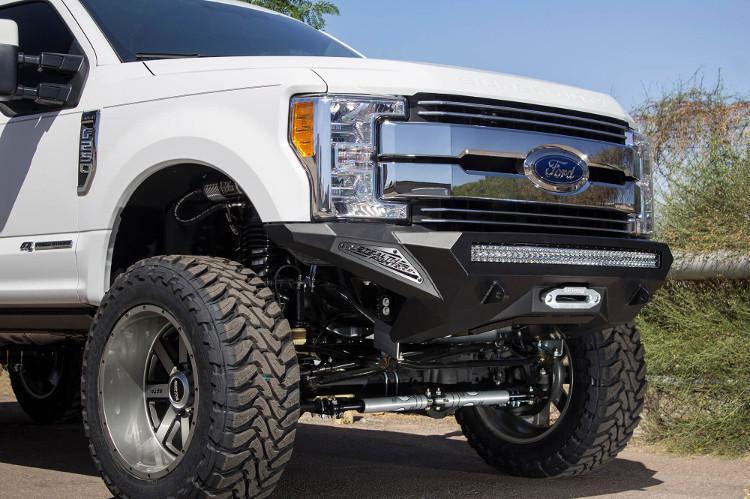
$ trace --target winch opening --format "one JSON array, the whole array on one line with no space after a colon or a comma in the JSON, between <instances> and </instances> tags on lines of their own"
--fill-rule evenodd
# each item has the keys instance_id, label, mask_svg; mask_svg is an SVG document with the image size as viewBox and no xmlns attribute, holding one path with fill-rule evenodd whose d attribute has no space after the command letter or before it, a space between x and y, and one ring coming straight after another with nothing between
<instances>
[{"instance_id":1,"label":"winch opening","mask_svg":"<svg viewBox=\"0 0 750 499\"><path fill-rule=\"evenodd\" d=\"M587 310L597 307L601 301L601 294L595 290L585 287L573 287L567 286L565 287L549 290L542 294L541 298L544 304L549 307L554 309L575 310Z\"/></svg>"}]
</instances>

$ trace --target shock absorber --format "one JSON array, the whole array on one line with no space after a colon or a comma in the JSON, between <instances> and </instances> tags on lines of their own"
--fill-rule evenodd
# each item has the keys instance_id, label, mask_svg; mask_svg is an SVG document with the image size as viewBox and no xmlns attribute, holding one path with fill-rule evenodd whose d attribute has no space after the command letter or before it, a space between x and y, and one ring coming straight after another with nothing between
<instances>
[{"instance_id":1,"label":"shock absorber","mask_svg":"<svg viewBox=\"0 0 750 499\"><path fill-rule=\"evenodd\" d=\"M240 245L239 258L242 263L253 270L257 275L266 279L272 278L272 270L283 264L283 256L279 250L268 237L260 218L254 210L251 209L246 211L247 215L240 228Z\"/></svg>"},{"instance_id":2,"label":"shock absorber","mask_svg":"<svg viewBox=\"0 0 750 499\"><path fill-rule=\"evenodd\" d=\"M226 211L227 220L233 233L237 235L238 241L235 258L252 270L259 276L267 279L272 277L271 272L285 263L283 253L275 247L268 237L259 216L252 206L245 202L244 195L238 185L229 180L204 183L201 187L188 193L178 200L174 208L174 217L181 223L185 225L195 224L222 210ZM205 206L198 211L194 205Z\"/></svg>"}]
</instances>

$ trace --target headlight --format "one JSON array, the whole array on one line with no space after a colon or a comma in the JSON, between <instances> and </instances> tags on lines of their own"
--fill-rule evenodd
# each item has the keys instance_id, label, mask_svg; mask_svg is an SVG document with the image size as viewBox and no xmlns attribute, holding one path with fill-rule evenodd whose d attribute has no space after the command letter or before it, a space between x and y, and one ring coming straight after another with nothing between
<instances>
[{"instance_id":1,"label":"headlight","mask_svg":"<svg viewBox=\"0 0 750 499\"><path fill-rule=\"evenodd\" d=\"M652 171L652 166L653 160L651 147L647 141L646 137L636 132L631 132L627 142L633 147L634 155L634 165L635 171L638 177L636 184L640 189L641 195L641 204L639 213L635 221L636 225L636 233L642 236L649 237L653 234L654 204L654 197Z\"/></svg>"},{"instance_id":2,"label":"headlight","mask_svg":"<svg viewBox=\"0 0 750 499\"><path fill-rule=\"evenodd\" d=\"M408 217L406 204L382 201L379 197L379 180L375 138L377 124L381 118L388 117L402 118L406 116L406 102L403 98L336 95L298 97L292 100L290 127L290 141L311 179L313 191L313 213L316 218L371 218L400 220Z\"/></svg>"}]
</instances>

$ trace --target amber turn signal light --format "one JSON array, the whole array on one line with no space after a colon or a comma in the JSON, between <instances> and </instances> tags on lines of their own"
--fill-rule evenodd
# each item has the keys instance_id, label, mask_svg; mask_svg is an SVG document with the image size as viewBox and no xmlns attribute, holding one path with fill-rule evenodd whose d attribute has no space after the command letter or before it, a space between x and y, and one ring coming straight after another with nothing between
<instances>
[{"instance_id":1,"label":"amber turn signal light","mask_svg":"<svg viewBox=\"0 0 750 499\"><path fill-rule=\"evenodd\" d=\"M300 155L307 158L314 156L314 102L303 101L301 102L295 102L293 108L292 131L292 142Z\"/></svg>"}]
</instances>

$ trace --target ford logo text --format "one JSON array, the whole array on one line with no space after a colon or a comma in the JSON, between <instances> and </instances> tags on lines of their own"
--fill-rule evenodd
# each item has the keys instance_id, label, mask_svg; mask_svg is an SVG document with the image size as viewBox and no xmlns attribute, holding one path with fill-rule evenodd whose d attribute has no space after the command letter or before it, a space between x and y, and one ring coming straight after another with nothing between
<instances>
[{"instance_id":1,"label":"ford logo text","mask_svg":"<svg viewBox=\"0 0 750 499\"><path fill-rule=\"evenodd\" d=\"M528 178L539 188L555 193L578 193L588 184L589 168L583 157L571 151L555 146L544 146L531 151L524 162L524 171Z\"/></svg>"}]
</instances>

